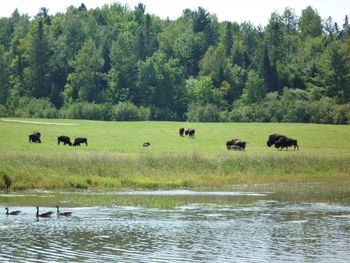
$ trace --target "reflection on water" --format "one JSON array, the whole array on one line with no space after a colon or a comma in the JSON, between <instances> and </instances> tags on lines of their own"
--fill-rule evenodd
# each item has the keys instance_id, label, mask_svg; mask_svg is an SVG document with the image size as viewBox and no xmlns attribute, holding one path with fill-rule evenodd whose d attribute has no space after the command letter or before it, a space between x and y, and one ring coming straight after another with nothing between
<instances>
[{"instance_id":1,"label":"reflection on water","mask_svg":"<svg viewBox=\"0 0 350 263\"><path fill-rule=\"evenodd\" d=\"M350 254L350 206L315 203L293 203L271 200L264 194L258 194L253 204L231 205L188 204L170 209L163 209L119 206L74 207L68 209L74 213L72 217L53 217L37 221L35 217L35 206L14 207L23 211L19 216L5 216L5 204L0 207L0 262L149 262L286 262L349 262ZM43 206L42 211L55 210Z\"/></svg>"}]
</instances>

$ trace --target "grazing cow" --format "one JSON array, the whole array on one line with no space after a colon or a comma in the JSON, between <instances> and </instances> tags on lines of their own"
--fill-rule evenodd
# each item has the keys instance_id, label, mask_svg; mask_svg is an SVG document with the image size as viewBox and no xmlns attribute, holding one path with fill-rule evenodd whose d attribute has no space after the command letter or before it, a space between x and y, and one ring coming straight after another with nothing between
<instances>
[{"instance_id":1,"label":"grazing cow","mask_svg":"<svg viewBox=\"0 0 350 263\"><path fill-rule=\"evenodd\" d=\"M233 139L231 140L226 142L226 146L228 150L232 148L230 147L233 145L235 145L235 141L239 139Z\"/></svg>"},{"instance_id":2,"label":"grazing cow","mask_svg":"<svg viewBox=\"0 0 350 263\"><path fill-rule=\"evenodd\" d=\"M231 150L245 150L243 148L237 145L230 145L226 147L228 148L226 149Z\"/></svg>"},{"instance_id":3,"label":"grazing cow","mask_svg":"<svg viewBox=\"0 0 350 263\"><path fill-rule=\"evenodd\" d=\"M149 142L145 142L144 144L143 142L143 147L149 147L151 144Z\"/></svg>"},{"instance_id":4,"label":"grazing cow","mask_svg":"<svg viewBox=\"0 0 350 263\"><path fill-rule=\"evenodd\" d=\"M294 151L297 147L298 151L299 149L298 145L297 140L289 138L283 137L279 139L275 144L275 148L282 148L279 150L283 150L281 149L286 148L288 151L288 147L294 146Z\"/></svg>"},{"instance_id":5,"label":"grazing cow","mask_svg":"<svg viewBox=\"0 0 350 263\"><path fill-rule=\"evenodd\" d=\"M41 143L41 136L40 132L34 132L34 133L29 135L29 142L37 143Z\"/></svg>"},{"instance_id":6,"label":"grazing cow","mask_svg":"<svg viewBox=\"0 0 350 263\"><path fill-rule=\"evenodd\" d=\"M57 136L58 142L57 144L60 145L60 142L63 142L65 146L66 145L69 144L67 145L72 146L72 144L69 137L67 136L59 136L58 138Z\"/></svg>"},{"instance_id":7,"label":"grazing cow","mask_svg":"<svg viewBox=\"0 0 350 263\"><path fill-rule=\"evenodd\" d=\"M235 150L239 149L240 150L244 150L246 146L247 143L243 140L237 139L233 139L231 140L226 142L226 146L228 150L234 149Z\"/></svg>"},{"instance_id":8,"label":"grazing cow","mask_svg":"<svg viewBox=\"0 0 350 263\"><path fill-rule=\"evenodd\" d=\"M267 142L267 146L270 147L276 143L280 138L286 138L286 136L284 135L277 134L273 134L271 135L270 135Z\"/></svg>"},{"instance_id":9,"label":"grazing cow","mask_svg":"<svg viewBox=\"0 0 350 263\"><path fill-rule=\"evenodd\" d=\"M195 133L195 129L189 128L185 131L185 135L189 135L189 138L194 138Z\"/></svg>"},{"instance_id":10,"label":"grazing cow","mask_svg":"<svg viewBox=\"0 0 350 263\"><path fill-rule=\"evenodd\" d=\"M88 146L87 139L88 138L79 137L75 139L73 145L74 146L80 146L81 143L85 143L86 145L87 146Z\"/></svg>"},{"instance_id":11,"label":"grazing cow","mask_svg":"<svg viewBox=\"0 0 350 263\"><path fill-rule=\"evenodd\" d=\"M182 138L184 136L185 130L184 128L180 128L179 130L179 134Z\"/></svg>"}]
</instances>

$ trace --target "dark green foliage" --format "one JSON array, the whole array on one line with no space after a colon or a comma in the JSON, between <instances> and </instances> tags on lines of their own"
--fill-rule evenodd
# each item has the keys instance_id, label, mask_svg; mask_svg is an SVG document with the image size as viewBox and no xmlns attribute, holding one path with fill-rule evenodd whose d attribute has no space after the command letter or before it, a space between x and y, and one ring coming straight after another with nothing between
<instances>
[{"instance_id":1,"label":"dark green foliage","mask_svg":"<svg viewBox=\"0 0 350 263\"><path fill-rule=\"evenodd\" d=\"M185 9L183 15L174 21L161 19L146 12L146 6L140 3L132 9L117 3L89 10L82 4L78 7L70 6L65 13L52 15L43 7L33 19L15 10L10 18L0 18L0 115L4 116L117 120L234 121L349 123L350 83L350 27L347 15L343 21L334 22L330 16L324 21L312 7L306 7L302 12L301 17L297 17L292 9L286 8L282 14L273 12L266 27L255 26L250 23L218 22L215 15L201 7L194 10Z\"/></svg>"},{"instance_id":2,"label":"dark green foliage","mask_svg":"<svg viewBox=\"0 0 350 263\"><path fill-rule=\"evenodd\" d=\"M224 117L218 107L212 104L201 105L191 104L187 113L186 112L187 119L188 121L195 122L218 122L225 121Z\"/></svg>"},{"instance_id":3,"label":"dark green foliage","mask_svg":"<svg viewBox=\"0 0 350 263\"><path fill-rule=\"evenodd\" d=\"M307 8L302 11L302 14L299 21L299 25L301 32L304 37L316 37L321 36L322 32L322 20L321 18L315 10L310 6L307 7Z\"/></svg>"},{"instance_id":4,"label":"dark green foliage","mask_svg":"<svg viewBox=\"0 0 350 263\"><path fill-rule=\"evenodd\" d=\"M18 97L16 105L13 105L13 112L11 115L18 117L24 117L45 118L57 118L58 116L58 111L51 103L48 99L42 98L38 99L29 97Z\"/></svg>"},{"instance_id":5,"label":"dark green foliage","mask_svg":"<svg viewBox=\"0 0 350 263\"><path fill-rule=\"evenodd\" d=\"M60 111L60 117L64 118L77 119L81 119L102 120L111 120L113 114L111 105L107 104L99 104L83 102L75 102L77 103L66 104Z\"/></svg>"},{"instance_id":6,"label":"dark green foliage","mask_svg":"<svg viewBox=\"0 0 350 263\"><path fill-rule=\"evenodd\" d=\"M267 47L265 46L262 59L261 74L264 80L264 88L266 92L280 91L279 90L277 72L276 68L274 64L271 64L268 52Z\"/></svg>"},{"instance_id":7,"label":"dark green foliage","mask_svg":"<svg viewBox=\"0 0 350 263\"><path fill-rule=\"evenodd\" d=\"M145 121L150 119L150 115L151 113L149 109L141 106L139 107L130 102L121 102L119 103L113 107L112 119L118 121Z\"/></svg>"}]
</instances>

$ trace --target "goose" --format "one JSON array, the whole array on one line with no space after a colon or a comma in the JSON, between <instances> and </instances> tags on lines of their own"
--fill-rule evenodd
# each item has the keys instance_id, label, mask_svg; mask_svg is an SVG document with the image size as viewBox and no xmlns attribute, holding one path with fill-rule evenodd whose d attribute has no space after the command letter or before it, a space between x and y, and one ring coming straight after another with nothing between
<instances>
[{"instance_id":1,"label":"goose","mask_svg":"<svg viewBox=\"0 0 350 263\"><path fill-rule=\"evenodd\" d=\"M36 207L37 210L36 217L49 217L54 213L52 211L44 212L39 214L39 207Z\"/></svg>"},{"instance_id":2,"label":"goose","mask_svg":"<svg viewBox=\"0 0 350 263\"><path fill-rule=\"evenodd\" d=\"M69 211L65 212L59 212L59 206L56 206L57 210L57 215L60 216L69 216L74 212L67 212Z\"/></svg>"},{"instance_id":3,"label":"goose","mask_svg":"<svg viewBox=\"0 0 350 263\"><path fill-rule=\"evenodd\" d=\"M7 216L10 215L17 215L22 211L16 210L18 211L13 211L9 212L9 208L7 207L4 209L6 210L6 214Z\"/></svg>"}]
</instances>

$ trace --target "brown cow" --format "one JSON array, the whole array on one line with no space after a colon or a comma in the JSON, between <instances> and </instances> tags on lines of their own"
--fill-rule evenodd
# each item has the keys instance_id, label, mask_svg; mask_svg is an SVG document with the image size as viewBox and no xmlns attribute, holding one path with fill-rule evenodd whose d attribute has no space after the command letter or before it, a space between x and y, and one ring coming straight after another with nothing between
<instances>
[{"instance_id":1,"label":"brown cow","mask_svg":"<svg viewBox=\"0 0 350 263\"><path fill-rule=\"evenodd\" d=\"M283 137L279 139L275 144L275 148L282 148L279 150L283 150L283 148L286 148L288 151L288 147L294 146L294 151L297 147L298 151L299 149L298 145L297 140L289 138Z\"/></svg>"}]
</instances>

